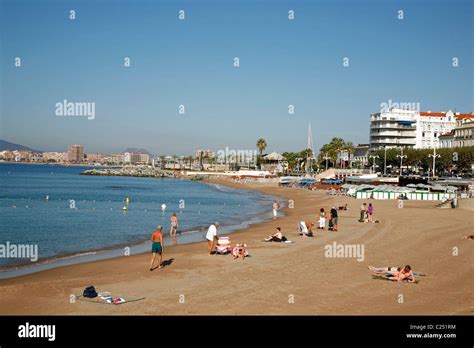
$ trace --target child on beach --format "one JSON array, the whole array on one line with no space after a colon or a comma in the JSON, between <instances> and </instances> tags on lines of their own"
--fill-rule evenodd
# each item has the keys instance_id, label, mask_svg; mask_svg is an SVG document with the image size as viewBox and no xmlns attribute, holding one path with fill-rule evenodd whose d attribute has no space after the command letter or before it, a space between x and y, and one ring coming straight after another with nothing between
<instances>
[{"instance_id":1,"label":"child on beach","mask_svg":"<svg viewBox=\"0 0 474 348\"><path fill-rule=\"evenodd\" d=\"M317 228L324 230L325 226L326 218L326 214L323 207L322 209L321 207L319 217L319 227Z\"/></svg>"},{"instance_id":2,"label":"child on beach","mask_svg":"<svg viewBox=\"0 0 474 348\"><path fill-rule=\"evenodd\" d=\"M329 229L333 231L338 231L338 213L335 207L332 207L331 211L330 212L330 224L332 225L332 229Z\"/></svg>"},{"instance_id":3,"label":"child on beach","mask_svg":"<svg viewBox=\"0 0 474 348\"><path fill-rule=\"evenodd\" d=\"M366 203L363 203L360 208L360 215L359 222L365 222L366 208Z\"/></svg>"},{"instance_id":4,"label":"child on beach","mask_svg":"<svg viewBox=\"0 0 474 348\"><path fill-rule=\"evenodd\" d=\"M312 222L300 221L299 225L299 229L300 233L298 233L304 237L313 237L313 234L312 229L314 225Z\"/></svg>"},{"instance_id":5,"label":"child on beach","mask_svg":"<svg viewBox=\"0 0 474 348\"><path fill-rule=\"evenodd\" d=\"M173 213L170 219L170 236L176 235L177 231L177 229L179 226L179 222L177 217L176 212L173 212Z\"/></svg>"}]
</instances>

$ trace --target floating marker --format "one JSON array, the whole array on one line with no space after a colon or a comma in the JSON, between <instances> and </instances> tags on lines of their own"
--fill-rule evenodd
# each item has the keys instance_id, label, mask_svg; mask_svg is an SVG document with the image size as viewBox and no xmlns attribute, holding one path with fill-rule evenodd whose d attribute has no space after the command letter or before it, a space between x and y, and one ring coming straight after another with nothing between
<instances>
[{"instance_id":1,"label":"floating marker","mask_svg":"<svg viewBox=\"0 0 474 348\"><path fill-rule=\"evenodd\" d=\"M125 205L122 209L123 211L127 211L128 209Z\"/></svg>"}]
</instances>

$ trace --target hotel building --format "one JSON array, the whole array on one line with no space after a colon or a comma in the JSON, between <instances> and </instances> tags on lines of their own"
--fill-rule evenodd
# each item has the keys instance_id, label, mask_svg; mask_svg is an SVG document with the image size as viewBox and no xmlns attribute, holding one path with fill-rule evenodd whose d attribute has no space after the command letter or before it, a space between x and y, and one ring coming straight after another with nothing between
<instances>
[{"instance_id":1,"label":"hotel building","mask_svg":"<svg viewBox=\"0 0 474 348\"><path fill-rule=\"evenodd\" d=\"M393 108L386 112L375 113L371 115L370 132L370 149L375 150L394 147L408 147L421 149L446 147L448 143L440 144L440 136L445 135L441 140L450 140L445 136L459 127L459 132L454 134L454 139L461 135L469 137L469 130L461 131L465 128L468 129L472 126L473 114L469 114L453 113L452 111L444 112L422 112L411 110L395 109ZM466 139L463 145L459 145L460 141L454 140L454 146L471 146L472 142Z\"/></svg>"}]
</instances>

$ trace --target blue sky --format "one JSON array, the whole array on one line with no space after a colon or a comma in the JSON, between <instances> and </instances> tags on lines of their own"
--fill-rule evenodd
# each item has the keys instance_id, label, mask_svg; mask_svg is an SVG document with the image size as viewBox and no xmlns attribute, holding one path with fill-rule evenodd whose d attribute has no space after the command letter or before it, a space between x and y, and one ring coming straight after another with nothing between
<instances>
[{"instance_id":1,"label":"blue sky","mask_svg":"<svg viewBox=\"0 0 474 348\"><path fill-rule=\"evenodd\" d=\"M382 102L419 102L422 110L443 111L450 109L466 113L473 112L473 2L469 0L390 0L320 0L265 1L261 0L119 1L0 0L1 68L0 100L1 104L0 138L42 150L66 150L68 143L84 144L86 152L119 152L128 147L141 147L158 154L188 154L198 148L225 149L254 149L257 138L264 137L268 144L267 151L296 151L306 147L308 122L312 124L314 145L316 149L336 135L357 143L368 143L370 113L379 111ZM65 99L74 102L96 102L95 120L84 117L59 117L55 115L55 104ZM123 67L123 57L131 57L131 68ZM14 67L15 56L23 59L21 68ZM240 68L233 67L233 57L240 57ZM288 104L295 104L295 114L288 115ZM76 19L72 22L68 16L71 9L76 11ZM181 9L187 13L184 21L177 19ZM295 20L288 20L289 9L295 10ZM452 66L452 57L460 59L458 68ZM177 108L185 104L186 114L180 115ZM397 10L403 10L404 20L397 19ZM349 57L349 67L343 67L343 57Z\"/></svg>"}]
</instances>

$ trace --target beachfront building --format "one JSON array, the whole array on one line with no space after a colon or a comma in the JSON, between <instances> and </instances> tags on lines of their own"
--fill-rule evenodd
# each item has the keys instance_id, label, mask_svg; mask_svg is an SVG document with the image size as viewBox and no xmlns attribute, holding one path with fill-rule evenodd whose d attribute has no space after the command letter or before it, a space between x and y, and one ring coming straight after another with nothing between
<instances>
[{"instance_id":1,"label":"beachfront building","mask_svg":"<svg viewBox=\"0 0 474 348\"><path fill-rule=\"evenodd\" d=\"M450 148L454 147L454 130L451 131L447 133L443 134L442 134L438 137L439 139L439 148Z\"/></svg>"},{"instance_id":2,"label":"beachfront building","mask_svg":"<svg viewBox=\"0 0 474 348\"><path fill-rule=\"evenodd\" d=\"M416 144L416 123L417 111L392 108L385 112L373 113L370 118L370 150L376 150L394 147L414 147Z\"/></svg>"},{"instance_id":3,"label":"beachfront building","mask_svg":"<svg viewBox=\"0 0 474 348\"><path fill-rule=\"evenodd\" d=\"M469 140L470 128L474 119L474 114L467 114L455 113L450 110L446 112L430 112L432 111L421 112L414 110L408 110L392 108L385 112L371 114L370 133L370 150L377 150L385 148L402 147L408 147L422 149L448 147L451 140L451 146L473 146L468 144L473 144ZM446 136L454 131L454 140ZM440 136L444 141L443 145L440 143Z\"/></svg>"},{"instance_id":4,"label":"beachfront building","mask_svg":"<svg viewBox=\"0 0 474 348\"><path fill-rule=\"evenodd\" d=\"M465 114L463 115L459 115L456 119L456 126L454 132L454 147L463 147L474 146L474 114Z\"/></svg>"},{"instance_id":5,"label":"beachfront building","mask_svg":"<svg viewBox=\"0 0 474 348\"><path fill-rule=\"evenodd\" d=\"M447 112L433 112L429 111L425 112L419 112L416 116L416 143L415 148L425 149L430 148L440 148L439 136L450 132L455 128L456 122L455 114L451 110Z\"/></svg>"},{"instance_id":6,"label":"beachfront building","mask_svg":"<svg viewBox=\"0 0 474 348\"><path fill-rule=\"evenodd\" d=\"M84 147L81 145L70 145L68 151L68 161L72 163L79 163L83 162L84 158Z\"/></svg>"}]
</instances>

